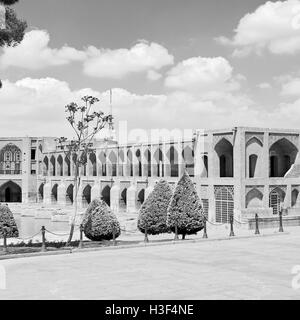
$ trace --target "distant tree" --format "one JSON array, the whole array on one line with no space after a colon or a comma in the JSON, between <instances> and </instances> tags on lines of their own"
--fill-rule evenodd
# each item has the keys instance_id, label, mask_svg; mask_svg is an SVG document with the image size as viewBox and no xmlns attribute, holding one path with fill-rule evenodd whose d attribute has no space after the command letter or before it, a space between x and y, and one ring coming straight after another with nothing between
<instances>
[{"instance_id":1,"label":"distant tree","mask_svg":"<svg viewBox=\"0 0 300 320\"><path fill-rule=\"evenodd\" d=\"M168 209L167 224L171 231L175 233L175 237L177 237L177 234L181 234L183 239L185 239L185 236L191 234L195 234L204 228L204 224L203 211L200 199L194 186L194 185L187 172L185 172L179 181L176 187Z\"/></svg>"},{"instance_id":2,"label":"distant tree","mask_svg":"<svg viewBox=\"0 0 300 320\"><path fill-rule=\"evenodd\" d=\"M69 237L67 243L69 245L72 239L77 215L78 208L77 204L78 194L81 184L81 167L86 165L88 156L89 154L94 152L95 148L93 145L93 140L96 134L104 128L106 124L113 120L111 115L106 115L100 110L96 111L93 109L95 104L100 101L98 98L91 96L84 96L82 100L84 104L80 106L76 103L72 102L65 107L66 118L75 133L75 137L72 141L64 137L59 138L58 141L60 147L65 153L66 158L68 159L70 163L74 163L74 186L75 190L74 195L74 213L72 219Z\"/></svg>"},{"instance_id":3,"label":"distant tree","mask_svg":"<svg viewBox=\"0 0 300 320\"><path fill-rule=\"evenodd\" d=\"M172 195L172 191L168 182L164 180L160 180L155 186L153 190L143 204L140 210L138 221L138 229L143 233L145 233L145 240L148 241L147 234L154 235L162 233L168 232L167 221L167 211ZM147 229L147 233L145 232Z\"/></svg>"},{"instance_id":4,"label":"distant tree","mask_svg":"<svg viewBox=\"0 0 300 320\"><path fill-rule=\"evenodd\" d=\"M19 235L18 229L16 224L15 220L11 211L7 205L0 205L0 237L3 238L3 232L5 227L6 229L8 238L18 237Z\"/></svg>"},{"instance_id":5,"label":"distant tree","mask_svg":"<svg viewBox=\"0 0 300 320\"><path fill-rule=\"evenodd\" d=\"M10 6L15 4L19 0L0 0L0 47L7 46L14 46L20 43L23 39L27 26L26 22L18 19L14 10ZM2 86L1 79L0 82L0 90Z\"/></svg>"},{"instance_id":6,"label":"distant tree","mask_svg":"<svg viewBox=\"0 0 300 320\"><path fill-rule=\"evenodd\" d=\"M115 215L105 201L98 199L94 199L90 204L86 211L82 222L85 236L89 239L93 241L111 240L115 234L115 238L119 237L121 233L120 225Z\"/></svg>"}]
</instances>

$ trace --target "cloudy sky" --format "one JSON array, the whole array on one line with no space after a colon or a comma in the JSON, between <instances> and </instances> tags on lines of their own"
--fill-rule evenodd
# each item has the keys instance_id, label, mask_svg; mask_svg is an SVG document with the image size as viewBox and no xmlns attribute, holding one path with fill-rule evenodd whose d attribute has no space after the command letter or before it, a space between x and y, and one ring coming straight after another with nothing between
<instances>
[{"instance_id":1,"label":"cloudy sky","mask_svg":"<svg viewBox=\"0 0 300 320\"><path fill-rule=\"evenodd\" d=\"M0 75L4 83L0 93L0 136L33 135L68 135L69 131L64 116L64 107L68 102L75 101L88 92L101 98L99 108L108 112L109 88L113 89L114 114L116 121L127 120L129 128L218 128L236 126L250 126L300 128L300 0L273 1L249 0L103 0L21 0L15 8L20 17L26 18L29 26L23 42L17 47L0 49Z\"/></svg>"}]
</instances>

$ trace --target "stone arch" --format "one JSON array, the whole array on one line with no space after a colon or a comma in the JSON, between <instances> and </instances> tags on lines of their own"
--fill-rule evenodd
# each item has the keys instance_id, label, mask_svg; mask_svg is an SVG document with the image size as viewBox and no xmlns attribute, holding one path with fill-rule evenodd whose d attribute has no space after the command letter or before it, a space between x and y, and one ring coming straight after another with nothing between
<instances>
[{"instance_id":1,"label":"stone arch","mask_svg":"<svg viewBox=\"0 0 300 320\"><path fill-rule=\"evenodd\" d=\"M106 176L107 174L107 156L106 152L102 151L101 151L99 155L100 166L100 170L99 171L101 176Z\"/></svg>"},{"instance_id":2,"label":"stone arch","mask_svg":"<svg viewBox=\"0 0 300 320\"><path fill-rule=\"evenodd\" d=\"M249 157L249 178L255 178L256 174L258 158L259 157L255 154L251 154Z\"/></svg>"},{"instance_id":3,"label":"stone arch","mask_svg":"<svg viewBox=\"0 0 300 320\"><path fill-rule=\"evenodd\" d=\"M45 156L43 160L43 175L46 176L48 175L49 169L49 160L47 156Z\"/></svg>"},{"instance_id":4,"label":"stone arch","mask_svg":"<svg viewBox=\"0 0 300 320\"><path fill-rule=\"evenodd\" d=\"M137 197L138 207L141 207L143 204L145 200L145 189L141 189L138 193Z\"/></svg>"},{"instance_id":5,"label":"stone arch","mask_svg":"<svg viewBox=\"0 0 300 320\"><path fill-rule=\"evenodd\" d=\"M38 189L38 202L43 202L44 196L44 183L40 184L40 185Z\"/></svg>"},{"instance_id":6,"label":"stone arch","mask_svg":"<svg viewBox=\"0 0 300 320\"><path fill-rule=\"evenodd\" d=\"M5 183L0 187L0 202L5 202L9 203L16 202L22 202L22 190L20 186L16 183L12 181L9 181Z\"/></svg>"},{"instance_id":7,"label":"stone arch","mask_svg":"<svg viewBox=\"0 0 300 320\"><path fill-rule=\"evenodd\" d=\"M270 192L269 197L269 207L273 209L273 214L278 214L284 201L285 197L285 193L280 187L276 187Z\"/></svg>"},{"instance_id":8,"label":"stone arch","mask_svg":"<svg viewBox=\"0 0 300 320\"><path fill-rule=\"evenodd\" d=\"M282 138L276 142L271 146L269 150L270 160L270 177L284 177L294 163L298 152L298 150L295 145L286 138Z\"/></svg>"},{"instance_id":9,"label":"stone arch","mask_svg":"<svg viewBox=\"0 0 300 320\"><path fill-rule=\"evenodd\" d=\"M110 175L113 176L117 176L117 155L115 151L113 150L111 150L108 157L110 164Z\"/></svg>"},{"instance_id":10,"label":"stone arch","mask_svg":"<svg viewBox=\"0 0 300 320\"><path fill-rule=\"evenodd\" d=\"M127 204L127 188L125 188L121 191L120 196L120 208L121 210L125 210L126 212Z\"/></svg>"},{"instance_id":11,"label":"stone arch","mask_svg":"<svg viewBox=\"0 0 300 320\"><path fill-rule=\"evenodd\" d=\"M298 197L299 195L299 191L296 189L295 188L292 192L292 200L291 198L292 203L292 207L295 207L297 204Z\"/></svg>"},{"instance_id":12,"label":"stone arch","mask_svg":"<svg viewBox=\"0 0 300 320\"><path fill-rule=\"evenodd\" d=\"M6 145L0 150L0 172L4 174L21 174L22 153L21 152L20 148L14 144L10 143Z\"/></svg>"},{"instance_id":13,"label":"stone arch","mask_svg":"<svg viewBox=\"0 0 300 320\"><path fill-rule=\"evenodd\" d=\"M138 148L135 152L136 161L136 165L134 169L135 171L135 175L141 177L142 175L142 167L141 150Z\"/></svg>"},{"instance_id":14,"label":"stone arch","mask_svg":"<svg viewBox=\"0 0 300 320\"><path fill-rule=\"evenodd\" d=\"M118 158L119 162L118 175L120 176L124 176L125 173L124 172L125 159L124 152L122 149L118 151Z\"/></svg>"},{"instance_id":15,"label":"stone arch","mask_svg":"<svg viewBox=\"0 0 300 320\"><path fill-rule=\"evenodd\" d=\"M167 153L167 156L169 160L170 166L170 176L173 177L178 177L179 175L179 170L178 157L178 153L174 145L171 145Z\"/></svg>"},{"instance_id":16,"label":"stone arch","mask_svg":"<svg viewBox=\"0 0 300 320\"><path fill-rule=\"evenodd\" d=\"M151 168L152 158L151 152L149 148L149 147L144 150L144 157L145 161L144 166L144 172L145 176L150 177L151 177L151 170L152 172Z\"/></svg>"},{"instance_id":17,"label":"stone arch","mask_svg":"<svg viewBox=\"0 0 300 320\"><path fill-rule=\"evenodd\" d=\"M218 187L215 191L215 195L216 217L216 222L221 223L228 223L230 220L230 216L233 215L234 211L234 196L231 187L225 186L220 186L222 187Z\"/></svg>"},{"instance_id":18,"label":"stone arch","mask_svg":"<svg viewBox=\"0 0 300 320\"><path fill-rule=\"evenodd\" d=\"M97 161L96 154L94 153L90 153L89 158L89 176L97 176Z\"/></svg>"},{"instance_id":19,"label":"stone arch","mask_svg":"<svg viewBox=\"0 0 300 320\"><path fill-rule=\"evenodd\" d=\"M72 205L74 202L74 186L75 185L71 184L67 187L66 192L66 202L67 204Z\"/></svg>"},{"instance_id":20,"label":"stone arch","mask_svg":"<svg viewBox=\"0 0 300 320\"><path fill-rule=\"evenodd\" d=\"M64 175L67 176L71 176L71 164L70 160L68 156L66 156L64 160L65 163L64 168Z\"/></svg>"},{"instance_id":21,"label":"stone arch","mask_svg":"<svg viewBox=\"0 0 300 320\"><path fill-rule=\"evenodd\" d=\"M56 159L53 154L50 159L50 175L52 176L56 176Z\"/></svg>"},{"instance_id":22,"label":"stone arch","mask_svg":"<svg viewBox=\"0 0 300 320\"><path fill-rule=\"evenodd\" d=\"M259 208L263 206L263 193L256 188L254 188L247 193L246 198L246 208Z\"/></svg>"},{"instance_id":23,"label":"stone arch","mask_svg":"<svg viewBox=\"0 0 300 320\"><path fill-rule=\"evenodd\" d=\"M54 185L51 190L51 202L53 203L57 203L58 197L58 185L57 183L55 184Z\"/></svg>"},{"instance_id":24,"label":"stone arch","mask_svg":"<svg viewBox=\"0 0 300 320\"><path fill-rule=\"evenodd\" d=\"M201 175L202 178L208 178L208 155L203 155L202 157L203 167Z\"/></svg>"},{"instance_id":25,"label":"stone arch","mask_svg":"<svg viewBox=\"0 0 300 320\"><path fill-rule=\"evenodd\" d=\"M158 177L163 177L164 175L164 165L163 167L164 159L163 152L161 146L157 146L159 147L155 150L153 157L153 166L152 170L153 176Z\"/></svg>"},{"instance_id":26,"label":"stone arch","mask_svg":"<svg viewBox=\"0 0 300 320\"><path fill-rule=\"evenodd\" d=\"M60 154L57 159L57 172L58 170L57 174L60 176L63 176L64 172L63 171L63 158Z\"/></svg>"},{"instance_id":27,"label":"stone arch","mask_svg":"<svg viewBox=\"0 0 300 320\"><path fill-rule=\"evenodd\" d=\"M227 139L223 138L216 144L215 149L215 151L218 157L219 161L219 165L218 167L219 171L217 175L217 176L222 177L233 177L233 146Z\"/></svg>"},{"instance_id":28,"label":"stone arch","mask_svg":"<svg viewBox=\"0 0 300 320\"><path fill-rule=\"evenodd\" d=\"M83 206L86 206L90 204L91 202L91 191L92 187L88 184L89 185L86 185L82 192L82 200Z\"/></svg>"},{"instance_id":29,"label":"stone arch","mask_svg":"<svg viewBox=\"0 0 300 320\"><path fill-rule=\"evenodd\" d=\"M103 201L105 201L108 206L110 206L111 198L110 200L110 195L111 187L107 185L103 188L103 189L101 193L101 197Z\"/></svg>"},{"instance_id":30,"label":"stone arch","mask_svg":"<svg viewBox=\"0 0 300 320\"><path fill-rule=\"evenodd\" d=\"M133 154L131 149L128 149L127 152L127 171L126 175L129 176L133 176Z\"/></svg>"},{"instance_id":31,"label":"stone arch","mask_svg":"<svg viewBox=\"0 0 300 320\"><path fill-rule=\"evenodd\" d=\"M194 151L191 146L187 145L183 150L182 153L182 157L185 164L185 168L190 176L193 177L194 177L194 166L195 168L194 159Z\"/></svg>"}]
</instances>

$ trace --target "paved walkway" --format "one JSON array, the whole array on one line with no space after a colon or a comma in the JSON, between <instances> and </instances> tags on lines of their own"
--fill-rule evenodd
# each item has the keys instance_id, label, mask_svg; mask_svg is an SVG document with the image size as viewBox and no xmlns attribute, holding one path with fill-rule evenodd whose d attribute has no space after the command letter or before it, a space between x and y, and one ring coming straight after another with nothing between
<instances>
[{"instance_id":1,"label":"paved walkway","mask_svg":"<svg viewBox=\"0 0 300 320\"><path fill-rule=\"evenodd\" d=\"M87 252L58 256L49 256L0 261L1 269L6 271L6 290L0 290L0 299L300 299L300 290L293 289L291 284L294 277L291 272L293 266L300 265L300 231L290 234L277 236L246 239L238 239L227 241L215 241L196 243L187 243L173 245L91 252Z\"/></svg>"}]
</instances>

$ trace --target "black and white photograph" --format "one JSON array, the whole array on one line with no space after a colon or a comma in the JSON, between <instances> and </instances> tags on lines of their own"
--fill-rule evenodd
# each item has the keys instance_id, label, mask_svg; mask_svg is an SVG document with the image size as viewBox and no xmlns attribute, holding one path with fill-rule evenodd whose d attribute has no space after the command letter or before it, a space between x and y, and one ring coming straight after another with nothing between
<instances>
[{"instance_id":1,"label":"black and white photograph","mask_svg":"<svg viewBox=\"0 0 300 320\"><path fill-rule=\"evenodd\" d=\"M106 319L153 319L157 317L183 320L187 315L196 319L205 318L197 304L206 301L300 300L300 0L59 0L0 0L0 300L79 301L99 301L98 317Z\"/></svg>"}]
</instances>

